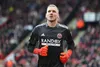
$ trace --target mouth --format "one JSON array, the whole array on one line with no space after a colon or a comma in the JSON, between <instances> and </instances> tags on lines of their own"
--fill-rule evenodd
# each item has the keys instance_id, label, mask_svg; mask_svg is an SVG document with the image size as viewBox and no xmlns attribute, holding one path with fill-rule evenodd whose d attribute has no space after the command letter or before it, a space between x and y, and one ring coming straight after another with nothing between
<instances>
[{"instance_id":1,"label":"mouth","mask_svg":"<svg viewBox=\"0 0 100 67\"><path fill-rule=\"evenodd\" d=\"M48 16L51 18L53 18L53 16Z\"/></svg>"}]
</instances>

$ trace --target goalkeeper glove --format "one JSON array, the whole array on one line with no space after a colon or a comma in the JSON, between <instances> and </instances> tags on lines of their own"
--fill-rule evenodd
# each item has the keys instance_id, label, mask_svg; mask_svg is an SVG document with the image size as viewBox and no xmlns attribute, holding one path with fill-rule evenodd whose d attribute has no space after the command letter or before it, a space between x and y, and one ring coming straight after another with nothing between
<instances>
[{"instance_id":1,"label":"goalkeeper glove","mask_svg":"<svg viewBox=\"0 0 100 67\"><path fill-rule=\"evenodd\" d=\"M33 52L33 53L38 54L42 56L47 56L48 48L48 46L43 46L45 47L41 47L39 50L39 48L35 48Z\"/></svg>"},{"instance_id":2,"label":"goalkeeper glove","mask_svg":"<svg viewBox=\"0 0 100 67\"><path fill-rule=\"evenodd\" d=\"M68 50L67 53L63 52L60 54L60 59L61 63L65 64L68 60L72 54L72 50Z\"/></svg>"}]
</instances>

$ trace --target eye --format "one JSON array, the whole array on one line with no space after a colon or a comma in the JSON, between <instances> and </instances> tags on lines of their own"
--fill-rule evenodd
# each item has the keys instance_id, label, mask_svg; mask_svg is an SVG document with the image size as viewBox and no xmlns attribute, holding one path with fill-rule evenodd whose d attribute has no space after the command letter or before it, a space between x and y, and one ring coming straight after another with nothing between
<instances>
[{"instance_id":1,"label":"eye","mask_svg":"<svg viewBox=\"0 0 100 67\"><path fill-rule=\"evenodd\" d=\"M51 10L48 10L48 12L51 12Z\"/></svg>"},{"instance_id":2,"label":"eye","mask_svg":"<svg viewBox=\"0 0 100 67\"><path fill-rule=\"evenodd\" d=\"M56 11L54 10L51 12L56 13Z\"/></svg>"}]
</instances>

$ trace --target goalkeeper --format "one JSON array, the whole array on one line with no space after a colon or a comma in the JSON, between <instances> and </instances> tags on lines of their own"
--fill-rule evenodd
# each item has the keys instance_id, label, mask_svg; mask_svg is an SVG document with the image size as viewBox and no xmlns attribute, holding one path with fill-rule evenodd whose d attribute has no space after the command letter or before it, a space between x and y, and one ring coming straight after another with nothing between
<instances>
[{"instance_id":1,"label":"goalkeeper","mask_svg":"<svg viewBox=\"0 0 100 67\"><path fill-rule=\"evenodd\" d=\"M71 34L67 26L63 25L59 23L59 11L56 5L52 4L51 4L47 7L46 16L45 14L46 20L46 22L36 26L33 30L29 40L28 46L27 47L29 52L36 54L38 54L39 58L38 63L38 67L64 67L64 64L67 63L68 60L71 56L73 52L74 46L74 42L72 38ZM64 46L63 41L67 41L66 47L67 45L68 47L68 49L65 53L63 49ZM39 42L39 47L37 48L35 47L37 42Z\"/></svg>"}]
</instances>

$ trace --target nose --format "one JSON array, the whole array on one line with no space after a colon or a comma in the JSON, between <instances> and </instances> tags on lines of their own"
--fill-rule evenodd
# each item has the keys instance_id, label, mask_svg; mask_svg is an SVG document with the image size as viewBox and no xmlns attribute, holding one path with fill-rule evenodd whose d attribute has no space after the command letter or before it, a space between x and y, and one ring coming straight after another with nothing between
<instances>
[{"instance_id":1,"label":"nose","mask_svg":"<svg viewBox=\"0 0 100 67\"><path fill-rule=\"evenodd\" d=\"M50 15L53 15L53 12L51 10Z\"/></svg>"},{"instance_id":2,"label":"nose","mask_svg":"<svg viewBox=\"0 0 100 67\"><path fill-rule=\"evenodd\" d=\"M50 15L53 15L53 13L50 13Z\"/></svg>"}]
</instances>

